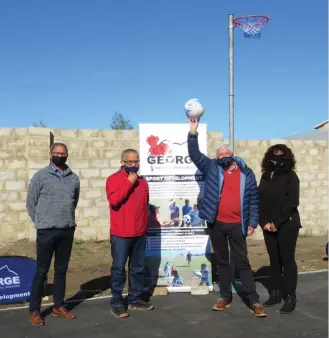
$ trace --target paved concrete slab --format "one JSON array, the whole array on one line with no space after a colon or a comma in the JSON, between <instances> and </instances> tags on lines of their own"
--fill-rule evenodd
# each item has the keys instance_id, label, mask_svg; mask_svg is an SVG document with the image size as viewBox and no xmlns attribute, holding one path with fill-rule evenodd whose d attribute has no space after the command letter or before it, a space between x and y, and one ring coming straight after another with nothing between
<instances>
[{"instance_id":1,"label":"paved concrete slab","mask_svg":"<svg viewBox=\"0 0 329 338\"><path fill-rule=\"evenodd\" d=\"M299 275L298 303L296 311L288 315L282 315L278 314L279 306L268 309L268 317L264 319L257 318L250 313L236 293L232 307L220 313L211 311L211 306L218 296L215 292L205 296L192 296L188 294L173 294L161 297L155 297L151 300L156 307L155 311L132 313L129 319L116 319L110 313L109 299L94 300L86 301L80 304L72 304L78 319L71 321L55 318L51 316L46 317L46 326L37 328L31 327L28 322L27 309L6 311L0 312L0 326L1 338L17 337L21 338L72 337L87 338L119 337L123 338L138 337L190 338L234 337L253 338L263 337L267 338L316 337L328 337L328 275L326 271L321 273ZM261 283L257 283L257 287L263 302L267 297L266 289Z\"/></svg>"}]
</instances>

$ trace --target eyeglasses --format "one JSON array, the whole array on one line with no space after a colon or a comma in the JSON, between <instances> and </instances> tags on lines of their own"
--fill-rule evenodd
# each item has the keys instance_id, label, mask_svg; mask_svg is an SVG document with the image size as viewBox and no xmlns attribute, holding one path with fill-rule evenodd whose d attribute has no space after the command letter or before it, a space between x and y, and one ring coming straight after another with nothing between
<instances>
[{"instance_id":1,"label":"eyeglasses","mask_svg":"<svg viewBox=\"0 0 329 338\"><path fill-rule=\"evenodd\" d=\"M52 155L55 156L62 157L66 157L68 154L67 153L53 152Z\"/></svg>"},{"instance_id":2,"label":"eyeglasses","mask_svg":"<svg viewBox=\"0 0 329 338\"><path fill-rule=\"evenodd\" d=\"M125 163L129 166L136 165L137 165L141 162L138 160L134 161L122 161Z\"/></svg>"}]
</instances>

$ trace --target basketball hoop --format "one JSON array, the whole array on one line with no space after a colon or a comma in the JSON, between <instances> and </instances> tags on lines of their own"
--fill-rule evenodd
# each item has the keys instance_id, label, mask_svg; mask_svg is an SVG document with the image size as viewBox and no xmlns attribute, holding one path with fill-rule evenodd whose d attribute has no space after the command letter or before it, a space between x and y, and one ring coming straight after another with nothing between
<instances>
[{"instance_id":1,"label":"basketball hoop","mask_svg":"<svg viewBox=\"0 0 329 338\"><path fill-rule=\"evenodd\" d=\"M233 20L233 25L236 27L240 27L244 32L244 37L247 38L260 38L260 30L264 24L265 25L269 20L269 16L259 15L250 15L248 16L244 16L238 17Z\"/></svg>"}]
</instances>

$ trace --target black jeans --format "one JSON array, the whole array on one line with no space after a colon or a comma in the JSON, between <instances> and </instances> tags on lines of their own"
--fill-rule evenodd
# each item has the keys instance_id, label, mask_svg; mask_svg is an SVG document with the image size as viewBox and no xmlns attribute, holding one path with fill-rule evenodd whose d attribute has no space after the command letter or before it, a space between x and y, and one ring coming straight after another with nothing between
<instances>
[{"instance_id":1,"label":"black jeans","mask_svg":"<svg viewBox=\"0 0 329 338\"><path fill-rule=\"evenodd\" d=\"M241 282L251 305L259 303L259 296L256 291L256 287L255 283L248 259L246 239L243 235L241 225L240 223L225 223L216 221L216 222L210 229L209 234L217 261L218 265L218 275L221 297L225 299L231 299L232 297L231 285L232 279L232 270L230 266L230 256L228 244L230 245L231 257L235 264L235 268L239 271Z\"/></svg>"},{"instance_id":2,"label":"black jeans","mask_svg":"<svg viewBox=\"0 0 329 338\"><path fill-rule=\"evenodd\" d=\"M296 297L296 292L298 273L297 265L295 259L296 244L299 232L299 227L292 227L282 226L275 234L267 231L263 231L265 243L266 245L270 260L271 276L271 289L281 290L284 298L288 296ZM283 279L282 278L282 272L284 272Z\"/></svg>"},{"instance_id":3,"label":"black jeans","mask_svg":"<svg viewBox=\"0 0 329 338\"><path fill-rule=\"evenodd\" d=\"M66 275L71 254L75 228L70 228L68 229L47 229L37 230L36 246L37 250L37 269L33 280L29 305L30 312L35 311L40 311L44 285L49 269L53 255L55 254L54 271L55 269L54 278L53 291L54 307L63 307L66 288Z\"/></svg>"},{"instance_id":4,"label":"black jeans","mask_svg":"<svg viewBox=\"0 0 329 338\"><path fill-rule=\"evenodd\" d=\"M119 307L124 305L124 303L122 295L126 280L126 274L125 267L128 257L129 259L129 279L128 304L138 303L141 299L144 285L144 274L145 270L144 268L145 258L146 240L145 236L124 238L111 235L111 253L113 261L112 262L111 273L112 295L111 303L112 307Z\"/></svg>"}]
</instances>

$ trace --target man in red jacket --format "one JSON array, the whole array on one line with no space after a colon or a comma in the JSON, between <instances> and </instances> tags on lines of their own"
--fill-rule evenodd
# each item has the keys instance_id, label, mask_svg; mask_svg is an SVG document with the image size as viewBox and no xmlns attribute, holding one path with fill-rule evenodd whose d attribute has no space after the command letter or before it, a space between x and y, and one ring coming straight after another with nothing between
<instances>
[{"instance_id":1,"label":"man in red jacket","mask_svg":"<svg viewBox=\"0 0 329 338\"><path fill-rule=\"evenodd\" d=\"M147 229L148 217L149 190L147 182L137 175L139 168L139 155L137 151L132 149L128 149L122 152L121 162L122 166L120 170L107 178L106 187L107 198L109 202L111 227L110 230L111 252L113 261L111 269L112 295L111 303L112 307L112 313L119 318L127 318L128 314L124 305L124 301L122 295L126 280L126 276L125 265L129 257L129 277L128 310L149 310L154 309L152 305L142 302L141 297L144 285L144 259L146 243L145 234Z\"/></svg>"}]
</instances>

